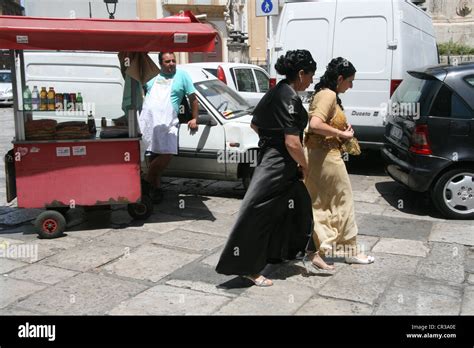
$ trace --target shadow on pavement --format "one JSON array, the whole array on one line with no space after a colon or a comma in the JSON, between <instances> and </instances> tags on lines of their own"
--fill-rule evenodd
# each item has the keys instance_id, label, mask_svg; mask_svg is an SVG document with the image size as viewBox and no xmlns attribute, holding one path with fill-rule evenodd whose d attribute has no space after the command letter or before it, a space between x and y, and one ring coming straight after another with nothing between
<instances>
[{"instance_id":1,"label":"shadow on pavement","mask_svg":"<svg viewBox=\"0 0 474 348\"><path fill-rule=\"evenodd\" d=\"M386 176L384 167L384 163L380 154L380 150L362 150L361 155L357 156L349 156L349 160L345 162L349 174L363 175L372 176Z\"/></svg>"},{"instance_id":2,"label":"shadow on pavement","mask_svg":"<svg viewBox=\"0 0 474 348\"><path fill-rule=\"evenodd\" d=\"M386 182L379 182L375 184L376 190L380 193L381 197L395 209L403 213L421 216L431 216L429 217L444 219L434 206L430 198L429 193L424 193L412 191L398 183L393 181L388 181Z\"/></svg>"}]
</instances>

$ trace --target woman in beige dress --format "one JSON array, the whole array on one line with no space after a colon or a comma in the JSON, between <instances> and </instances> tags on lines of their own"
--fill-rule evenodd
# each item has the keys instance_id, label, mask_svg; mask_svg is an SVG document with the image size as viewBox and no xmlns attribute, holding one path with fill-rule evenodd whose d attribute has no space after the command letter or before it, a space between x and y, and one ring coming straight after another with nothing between
<instances>
[{"instance_id":1,"label":"woman in beige dress","mask_svg":"<svg viewBox=\"0 0 474 348\"><path fill-rule=\"evenodd\" d=\"M372 263L375 259L362 253L357 246L356 239L358 230L355 219L351 183L342 156L342 145L353 138L354 132L344 115L342 103L337 94L346 92L352 85L356 71L353 65L346 59L340 57L332 60L329 64L325 73L315 88L315 92L309 108L309 129L305 136L305 143L308 155L308 174L305 183L310 194L313 208L314 226L313 239L317 252L307 254L305 261L311 261L311 265L314 269L321 270L333 271L335 266L327 264L324 260L324 256L329 254L334 255L343 249L346 262L365 264Z\"/></svg>"}]
</instances>

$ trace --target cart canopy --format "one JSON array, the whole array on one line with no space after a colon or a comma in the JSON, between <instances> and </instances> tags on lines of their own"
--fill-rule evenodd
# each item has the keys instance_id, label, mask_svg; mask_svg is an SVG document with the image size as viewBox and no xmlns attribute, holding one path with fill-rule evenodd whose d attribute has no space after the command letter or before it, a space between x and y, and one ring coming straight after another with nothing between
<instances>
[{"instance_id":1,"label":"cart canopy","mask_svg":"<svg viewBox=\"0 0 474 348\"><path fill-rule=\"evenodd\" d=\"M0 16L0 49L53 50L82 50L143 52L158 51L196 52L207 52L213 50L216 31L209 25L201 23L188 11L183 14L156 20L122 20L100 19L76 19L12 16Z\"/></svg>"}]
</instances>

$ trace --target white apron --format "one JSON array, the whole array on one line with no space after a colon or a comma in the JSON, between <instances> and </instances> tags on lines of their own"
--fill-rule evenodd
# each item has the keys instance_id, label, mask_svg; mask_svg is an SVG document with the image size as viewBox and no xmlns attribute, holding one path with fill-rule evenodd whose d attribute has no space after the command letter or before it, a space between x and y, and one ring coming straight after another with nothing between
<instances>
[{"instance_id":1,"label":"white apron","mask_svg":"<svg viewBox=\"0 0 474 348\"><path fill-rule=\"evenodd\" d=\"M142 135L142 139L146 147L147 151L160 154L177 154L178 146L177 142L178 132L178 126L179 122L177 114L173 107L171 100L171 87L174 79L166 79L157 77L149 94L146 98L138 121Z\"/></svg>"}]
</instances>

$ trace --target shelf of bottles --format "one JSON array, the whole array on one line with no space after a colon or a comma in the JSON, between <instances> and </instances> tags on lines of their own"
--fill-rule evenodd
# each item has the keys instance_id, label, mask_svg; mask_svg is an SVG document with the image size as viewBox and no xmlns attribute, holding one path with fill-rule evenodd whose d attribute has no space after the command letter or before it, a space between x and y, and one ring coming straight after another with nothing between
<instances>
[{"instance_id":1,"label":"shelf of bottles","mask_svg":"<svg viewBox=\"0 0 474 348\"><path fill-rule=\"evenodd\" d=\"M53 87L49 87L48 91L45 86L40 89L36 86L31 89L27 85L23 92L23 109L26 132L26 138L34 138L33 134L37 129L44 132L44 128L48 125L47 120L54 122L59 117L69 121L64 124L67 128L58 132L66 133L73 140L75 137L83 139L95 139L97 136L96 122L92 110L84 109L83 97L80 92L76 93L60 93L55 91ZM50 140L57 139L57 132L54 136L49 136ZM42 120L45 122L29 122ZM48 136L43 136L47 140ZM30 135L27 133L30 129Z\"/></svg>"}]
</instances>

